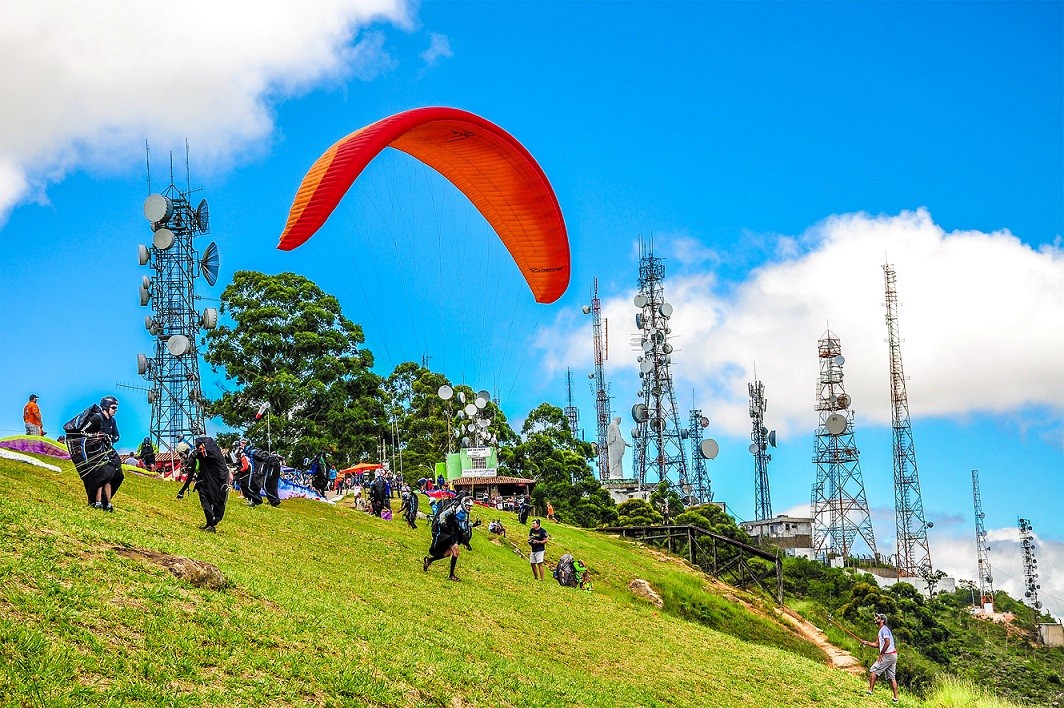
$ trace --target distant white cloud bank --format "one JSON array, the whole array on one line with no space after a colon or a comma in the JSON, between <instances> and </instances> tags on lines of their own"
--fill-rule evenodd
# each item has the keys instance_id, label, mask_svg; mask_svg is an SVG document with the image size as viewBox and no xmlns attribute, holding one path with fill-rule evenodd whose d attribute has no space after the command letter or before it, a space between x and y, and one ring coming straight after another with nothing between
<instances>
[{"instance_id":1,"label":"distant white cloud bank","mask_svg":"<svg viewBox=\"0 0 1064 708\"><path fill-rule=\"evenodd\" d=\"M180 148L187 137L206 170L226 166L238 157L261 148L273 129L272 103L316 86L353 77L368 80L396 63L386 52L382 34L364 29L385 22L408 29L413 21L414 4L403 0L318 0L309 4L288 0L266 0L250 6L237 3L199 1L83 2L57 0L32 3L7 2L0 5L0 64L5 70L0 86L0 226L16 204L30 200L45 201L45 188L77 168L112 169L136 158L145 138L162 149Z\"/></svg>"}]
</instances>

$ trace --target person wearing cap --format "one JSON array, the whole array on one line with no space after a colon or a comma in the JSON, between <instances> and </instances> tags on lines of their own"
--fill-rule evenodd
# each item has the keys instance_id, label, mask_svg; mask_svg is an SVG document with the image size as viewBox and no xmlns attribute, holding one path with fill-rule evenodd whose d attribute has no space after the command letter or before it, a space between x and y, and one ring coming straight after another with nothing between
<instances>
[{"instance_id":1,"label":"person wearing cap","mask_svg":"<svg viewBox=\"0 0 1064 708\"><path fill-rule=\"evenodd\" d=\"M202 436L194 439L192 446L182 441L177 446L177 451L190 480L195 478L195 491L199 493L201 505L205 516L205 525L199 528L210 533L216 533L216 526L223 518L228 497L228 470L225 459L215 440L207 436Z\"/></svg>"},{"instance_id":2,"label":"person wearing cap","mask_svg":"<svg viewBox=\"0 0 1064 708\"><path fill-rule=\"evenodd\" d=\"M898 689L896 677L897 650L892 631L888 628L886 615L879 613L874 616L879 630L876 642L861 640L864 645L879 648L879 656L876 662L869 668L869 687L866 693L872 696L878 676L883 676L890 682L893 693L893 702L898 703Z\"/></svg>"},{"instance_id":3,"label":"person wearing cap","mask_svg":"<svg viewBox=\"0 0 1064 708\"><path fill-rule=\"evenodd\" d=\"M94 404L64 425L65 441L72 460L85 488L89 506L113 513L112 497L117 493L124 477L121 467L121 460L113 445L119 440L119 432L115 418L118 408L118 400L113 396L104 396L98 405Z\"/></svg>"},{"instance_id":4,"label":"person wearing cap","mask_svg":"<svg viewBox=\"0 0 1064 708\"><path fill-rule=\"evenodd\" d=\"M460 502L452 504L440 513L437 521L433 525L433 538L429 550L429 555L423 558L423 571L427 571L432 563L446 557L451 557L450 565L449 580L454 581L460 580L455 571L459 555L459 544L465 545L469 550L473 527L480 525L480 520L470 523L470 515L473 505L472 497L465 496Z\"/></svg>"},{"instance_id":5,"label":"person wearing cap","mask_svg":"<svg viewBox=\"0 0 1064 708\"><path fill-rule=\"evenodd\" d=\"M35 394L31 394L26 405L24 407L24 419L26 435L43 436L44 434L40 410L37 401L39 397Z\"/></svg>"},{"instance_id":6,"label":"person wearing cap","mask_svg":"<svg viewBox=\"0 0 1064 708\"><path fill-rule=\"evenodd\" d=\"M529 531L528 540L530 551L529 559L533 574L535 579L544 580L544 568L545 548L550 536L542 526L539 518L532 520L532 525Z\"/></svg>"}]
</instances>

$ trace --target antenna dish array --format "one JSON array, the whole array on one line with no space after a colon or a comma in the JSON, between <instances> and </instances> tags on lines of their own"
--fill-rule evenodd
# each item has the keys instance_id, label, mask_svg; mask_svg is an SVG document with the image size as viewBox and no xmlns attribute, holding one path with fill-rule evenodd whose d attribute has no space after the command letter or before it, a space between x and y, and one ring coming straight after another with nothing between
<instances>
[{"instance_id":1,"label":"antenna dish array","mask_svg":"<svg viewBox=\"0 0 1064 708\"><path fill-rule=\"evenodd\" d=\"M205 433L203 404L206 400L200 389L198 338L200 331L214 329L218 323L218 309L196 310L195 279L202 275L211 287L216 284L219 270L218 247L212 242L200 258L197 254L192 239L209 231L209 214L206 200L202 200L194 211L190 205L188 195L172 183L163 193L149 194L143 204L143 213L152 231L150 245L139 244L137 251L138 263L151 269L151 275L142 276L138 290L140 305L155 310L144 318L145 329L155 341L154 355L137 354L137 373L150 382L146 397L152 408L150 435L158 451L173 451L179 441Z\"/></svg>"}]
</instances>

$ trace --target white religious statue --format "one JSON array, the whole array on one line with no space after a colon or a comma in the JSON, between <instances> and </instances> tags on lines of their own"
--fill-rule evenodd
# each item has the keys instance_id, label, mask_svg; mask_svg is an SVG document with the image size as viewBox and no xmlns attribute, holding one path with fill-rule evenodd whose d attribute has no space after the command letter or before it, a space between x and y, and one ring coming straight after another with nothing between
<instances>
[{"instance_id":1,"label":"white religious statue","mask_svg":"<svg viewBox=\"0 0 1064 708\"><path fill-rule=\"evenodd\" d=\"M621 418L618 416L613 418L612 422L609 424L607 432L607 450L609 466L609 479L615 480L624 478L622 460L625 450L629 445L622 437L620 429Z\"/></svg>"}]
</instances>

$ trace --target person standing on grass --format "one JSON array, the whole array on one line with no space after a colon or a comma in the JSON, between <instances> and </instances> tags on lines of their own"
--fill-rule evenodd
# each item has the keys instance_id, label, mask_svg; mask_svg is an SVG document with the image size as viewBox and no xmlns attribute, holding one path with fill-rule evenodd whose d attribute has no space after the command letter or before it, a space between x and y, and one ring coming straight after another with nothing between
<instances>
[{"instance_id":1,"label":"person standing on grass","mask_svg":"<svg viewBox=\"0 0 1064 708\"><path fill-rule=\"evenodd\" d=\"M24 408L24 420L26 435L40 436L44 436L43 424L39 407L37 401L39 397L35 394L31 394Z\"/></svg>"},{"instance_id":2,"label":"person standing on grass","mask_svg":"<svg viewBox=\"0 0 1064 708\"><path fill-rule=\"evenodd\" d=\"M899 699L896 672L897 650L893 635L886 622L886 615L879 613L874 617L879 630L876 642L861 640L864 645L879 648L879 656L876 662L869 668L869 687L866 693L872 696L877 677L883 676L890 682L893 693L893 702L897 703Z\"/></svg>"},{"instance_id":3,"label":"person standing on grass","mask_svg":"<svg viewBox=\"0 0 1064 708\"><path fill-rule=\"evenodd\" d=\"M206 524L200 529L210 533L216 533L216 526L223 518L229 491L228 480L228 470L225 459L215 440L211 437L204 436L195 438L192 446L182 441L177 446L177 451L190 481L194 476L196 483L195 490L199 493L201 505L204 512Z\"/></svg>"},{"instance_id":4,"label":"person standing on grass","mask_svg":"<svg viewBox=\"0 0 1064 708\"><path fill-rule=\"evenodd\" d=\"M145 437L139 448L138 455L146 470L153 472L156 465L155 450L150 437Z\"/></svg>"},{"instance_id":5,"label":"person standing on grass","mask_svg":"<svg viewBox=\"0 0 1064 708\"><path fill-rule=\"evenodd\" d=\"M544 580L544 566L545 548L550 536L542 526L539 518L532 520L532 525L529 532L528 541L530 548L530 563L535 580Z\"/></svg>"},{"instance_id":6,"label":"person standing on grass","mask_svg":"<svg viewBox=\"0 0 1064 708\"><path fill-rule=\"evenodd\" d=\"M423 571L427 571L432 563L447 557L451 558L450 564L449 581L461 581L455 572L459 554L459 544L465 545L468 549L473 527L479 526L480 520L470 523L470 514L473 507L472 497L465 497L458 503L452 504L438 514L438 518L433 524L433 536L428 555L423 558Z\"/></svg>"},{"instance_id":7,"label":"person standing on grass","mask_svg":"<svg viewBox=\"0 0 1064 708\"><path fill-rule=\"evenodd\" d=\"M119 431L114 417L118 409L118 400L113 396L104 396L98 405L94 404L64 425L65 441L72 460L85 488L89 506L109 512L115 511L111 499L117 492L124 478L121 466L121 460L113 444L119 440Z\"/></svg>"}]
</instances>

